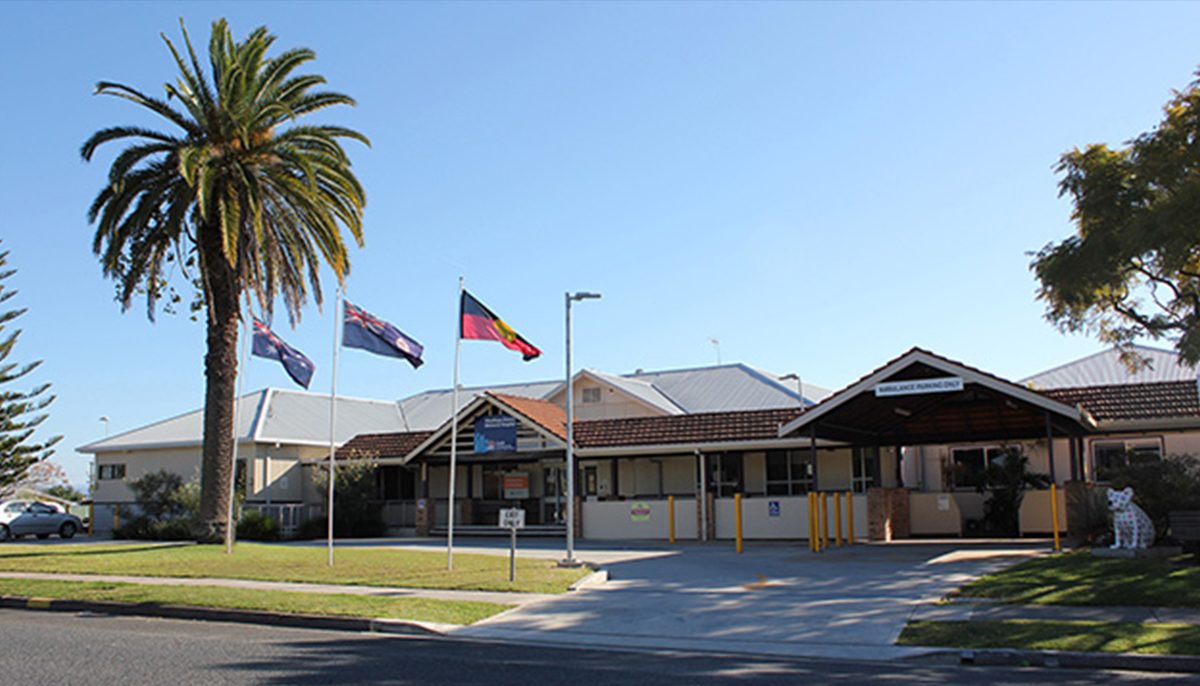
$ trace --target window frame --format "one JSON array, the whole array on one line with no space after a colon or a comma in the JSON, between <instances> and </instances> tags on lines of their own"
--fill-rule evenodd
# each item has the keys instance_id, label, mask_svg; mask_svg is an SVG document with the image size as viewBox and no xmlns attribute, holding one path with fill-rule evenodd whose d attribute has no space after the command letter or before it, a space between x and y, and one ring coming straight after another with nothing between
<instances>
[{"instance_id":1,"label":"window frame","mask_svg":"<svg viewBox=\"0 0 1200 686\"><path fill-rule=\"evenodd\" d=\"M601 387L585 387L581 389L581 403L586 404L598 404L602 402L603 393Z\"/></svg>"},{"instance_id":2,"label":"window frame","mask_svg":"<svg viewBox=\"0 0 1200 686\"><path fill-rule=\"evenodd\" d=\"M853 493L866 493L869 488L882 486L882 458L879 446L857 446L852 448L851 459L852 463L851 482ZM868 460L873 460L875 469L868 469Z\"/></svg>"},{"instance_id":3,"label":"window frame","mask_svg":"<svg viewBox=\"0 0 1200 686\"><path fill-rule=\"evenodd\" d=\"M1006 444L993 443L989 444L963 444L949 447L949 460L952 491L976 491L983 484L963 484L958 482L958 462L955 456L957 452L978 451L982 452L982 464L976 473L980 475L984 474L992 458L993 451L997 451L1003 454L1011 455L1015 453L1019 453L1023 450L1019 444Z\"/></svg>"},{"instance_id":4,"label":"window frame","mask_svg":"<svg viewBox=\"0 0 1200 686\"><path fill-rule=\"evenodd\" d=\"M1154 447L1157 451L1157 459L1161 460L1166 456L1164 436L1141 436L1143 437L1109 438L1100 438L1090 441L1089 457L1091 461L1092 476L1098 481L1100 480L1100 470L1110 468L1111 464L1101 465L1097 459L1097 451L1101 448L1120 445L1122 449L1121 458L1124 465L1128 465L1128 455L1136 453L1138 448Z\"/></svg>"},{"instance_id":5,"label":"window frame","mask_svg":"<svg viewBox=\"0 0 1200 686\"><path fill-rule=\"evenodd\" d=\"M766 451L764 462L764 487L765 495L772 496L788 496L805 495L814 490L814 474L811 451L807 449L774 449ZM778 459L782 457L784 461L785 479L772 479L770 475L771 471L770 463L773 457ZM773 492L771 487L783 487L783 492Z\"/></svg>"},{"instance_id":6,"label":"window frame","mask_svg":"<svg viewBox=\"0 0 1200 686\"><path fill-rule=\"evenodd\" d=\"M125 478L126 474L126 465L123 463L109 463L98 465L97 476L97 480L121 480Z\"/></svg>"}]
</instances>

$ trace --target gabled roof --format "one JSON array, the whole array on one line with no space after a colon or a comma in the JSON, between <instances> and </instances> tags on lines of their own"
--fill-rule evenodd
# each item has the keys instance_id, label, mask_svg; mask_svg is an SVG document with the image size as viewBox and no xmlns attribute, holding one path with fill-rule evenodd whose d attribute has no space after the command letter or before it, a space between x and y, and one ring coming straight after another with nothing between
<instances>
[{"instance_id":1,"label":"gabled roof","mask_svg":"<svg viewBox=\"0 0 1200 686\"><path fill-rule=\"evenodd\" d=\"M238 405L237 437L240 442L319 446L329 444L330 399L329 395L282 389L268 388L242 396ZM78 452L91 453L198 446L202 444L203 430L203 408L108 437L77 448ZM340 444L363 432L401 431L405 428L396 402L338 397L335 442Z\"/></svg>"},{"instance_id":2,"label":"gabled roof","mask_svg":"<svg viewBox=\"0 0 1200 686\"><path fill-rule=\"evenodd\" d=\"M544 431L561 440L566 441L566 415L563 409L552 403L540 400L492 392L485 394L494 399L514 413L526 419Z\"/></svg>"},{"instance_id":3,"label":"gabled roof","mask_svg":"<svg viewBox=\"0 0 1200 686\"><path fill-rule=\"evenodd\" d=\"M1053 389L1042 391L1046 395L1063 403L1081 405L1101 423L1134 420L1154 420L1188 418L1200 421L1200 399L1196 381L1173 381L1167 382L1099 386Z\"/></svg>"},{"instance_id":4,"label":"gabled roof","mask_svg":"<svg viewBox=\"0 0 1200 686\"><path fill-rule=\"evenodd\" d=\"M871 396L876 385L891 380L910 379L902 376L910 368L924 369L963 379L964 384L974 384L1030 406L1055 414L1077 424L1088 425L1093 421L1081 410L984 371L920 348L914 347L905 353L891 360L852 384L836 392L782 427L779 436L785 436L798 431L856 401L861 397L867 398ZM911 413L905 410L896 414L902 418ZM930 378L922 375L911 378Z\"/></svg>"},{"instance_id":5,"label":"gabled roof","mask_svg":"<svg viewBox=\"0 0 1200 686\"><path fill-rule=\"evenodd\" d=\"M635 378L618 376L595 370L588 369L581 372L575 376L590 376L601 383L609 385L628 395L640 402L667 415L683 414L687 411L659 389L649 382Z\"/></svg>"},{"instance_id":6,"label":"gabled roof","mask_svg":"<svg viewBox=\"0 0 1200 686\"><path fill-rule=\"evenodd\" d=\"M453 391L447 388L425 391L398 401L409 431L430 431L438 428L450 417L453 405ZM464 388L460 389L459 407L465 406L480 395L489 390L510 395L533 398L544 398L563 385L561 381L538 381L534 382Z\"/></svg>"},{"instance_id":7,"label":"gabled roof","mask_svg":"<svg viewBox=\"0 0 1200 686\"><path fill-rule=\"evenodd\" d=\"M1086 387L1149 383L1169 381L1195 381L1197 377L1197 367L1183 363L1177 352L1138 345L1133 347L1135 353L1147 360L1148 366L1132 373L1121 360L1120 351L1111 348L1022 379L1021 383L1038 390L1072 387Z\"/></svg>"}]
</instances>

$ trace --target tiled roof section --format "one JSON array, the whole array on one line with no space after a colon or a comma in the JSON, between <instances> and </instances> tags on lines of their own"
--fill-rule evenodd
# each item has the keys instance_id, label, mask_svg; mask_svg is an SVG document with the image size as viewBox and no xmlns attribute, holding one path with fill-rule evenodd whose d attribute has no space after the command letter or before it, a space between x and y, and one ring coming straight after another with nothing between
<instances>
[{"instance_id":1,"label":"tiled roof section","mask_svg":"<svg viewBox=\"0 0 1200 686\"><path fill-rule=\"evenodd\" d=\"M550 402L512 395L502 394L488 391L487 395L507 407L522 415L548 432L562 440L566 441L566 416L564 410L558 406Z\"/></svg>"},{"instance_id":2,"label":"tiled roof section","mask_svg":"<svg viewBox=\"0 0 1200 686\"><path fill-rule=\"evenodd\" d=\"M1107 421L1195 417L1200 420L1200 399L1195 381L1165 382L1096 386L1041 390L1042 394L1069 405L1081 405L1099 421Z\"/></svg>"},{"instance_id":3,"label":"tiled roof section","mask_svg":"<svg viewBox=\"0 0 1200 686\"><path fill-rule=\"evenodd\" d=\"M361 434L353 438L336 451L336 459L347 459L353 457L389 458L404 457L429 437L433 433L428 431L417 432Z\"/></svg>"},{"instance_id":4,"label":"tiled roof section","mask_svg":"<svg viewBox=\"0 0 1200 686\"><path fill-rule=\"evenodd\" d=\"M732 411L683 415L579 421L575 424L575 443L579 448L704 443L732 441L749 441L777 439L780 426L802 414L800 408L779 408L764 410Z\"/></svg>"}]
</instances>

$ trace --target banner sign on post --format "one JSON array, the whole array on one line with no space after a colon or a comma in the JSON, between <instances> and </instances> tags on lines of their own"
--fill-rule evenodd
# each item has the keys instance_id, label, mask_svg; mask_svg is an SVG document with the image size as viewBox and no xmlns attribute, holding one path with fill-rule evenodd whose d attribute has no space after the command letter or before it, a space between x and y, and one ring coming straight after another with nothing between
<instances>
[{"instance_id":1,"label":"banner sign on post","mask_svg":"<svg viewBox=\"0 0 1200 686\"><path fill-rule=\"evenodd\" d=\"M477 418L475 422L474 433L474 453L481 454L495 452L515 452L517 447L517 423L514 417L506 415L491 415Z\"/></svg>"},{"instance_id":2,"label":"banner sign on post","mask_svg":"<svg viewBox=\"0 0 1200 686\"><path fill-rule=\"evenodd\" d=\"M513 472L502 475L503 498L508 499L524 499L529 497L529 488L530 478L528 473L524 472Z\"/></svg>"},{"instance_id":3,"label":"banner sign on post","mask_svg":"<svg viewBox=\"0 0 1200 686\"><path fill-rule=\"evenodd\" d=\"M954 392L963 390L964 382L961 377L945 377L930 379L918 379L905 381L882 383L876 385L874 389L876 397L884 397L934 393Z\"/></svg>"}]
</instances>

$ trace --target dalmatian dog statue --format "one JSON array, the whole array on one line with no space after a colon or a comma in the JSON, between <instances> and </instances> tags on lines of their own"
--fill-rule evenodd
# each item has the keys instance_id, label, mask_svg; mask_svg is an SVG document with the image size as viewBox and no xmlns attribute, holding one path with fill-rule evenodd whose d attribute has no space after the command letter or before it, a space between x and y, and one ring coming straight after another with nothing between
<instances>
[{"instance_id":1,"label":"dalmatian dog statue","mask_svg":"<svg viewBox=\"0 0 1200 686\"><path fill-rule=\"evenodd\" d=\"M1127 487L1121 490L1108 489L1107 494L1108 504L1113 516L1113 524L1115 541L1111 548L1116 549L1120 548L1133 549L1150 547L1155 539L1155 530L1152 522L1146 512L1133 502L1133 489Z\"/></svg>"}]
</instances>

